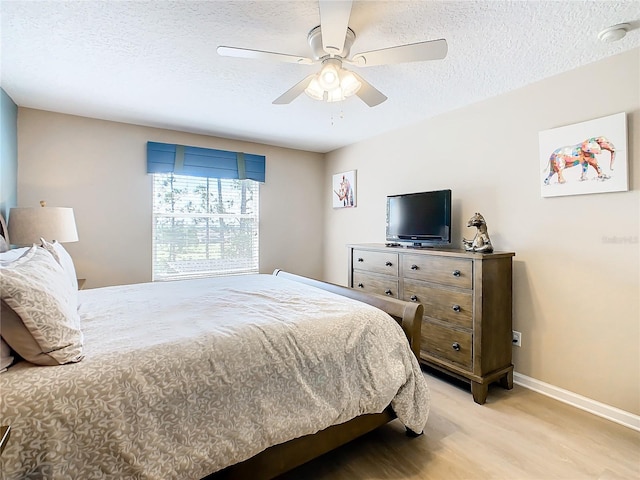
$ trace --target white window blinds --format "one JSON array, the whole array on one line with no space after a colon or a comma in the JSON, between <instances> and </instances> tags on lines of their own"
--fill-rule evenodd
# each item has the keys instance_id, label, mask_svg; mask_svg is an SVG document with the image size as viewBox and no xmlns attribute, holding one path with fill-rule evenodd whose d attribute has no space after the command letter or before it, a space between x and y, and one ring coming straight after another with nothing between
<instances>
[{"instance_id":1,"label":"white window blinds","mask_svg":"<svg viewBox=\"0 0 640 480\"><path fill-rule=\"evenodd\" d=\"M252 180L222 179L177 175L170 173L153 173L153 281L200 277L258 273L259 245L259 183Z\"/></svg>"}]
</instances>

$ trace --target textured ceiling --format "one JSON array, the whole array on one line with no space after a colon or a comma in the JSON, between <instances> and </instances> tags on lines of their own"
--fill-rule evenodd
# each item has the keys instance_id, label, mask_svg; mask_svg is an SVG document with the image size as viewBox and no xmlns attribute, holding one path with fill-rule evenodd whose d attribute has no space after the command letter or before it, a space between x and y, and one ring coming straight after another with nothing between
<instances>
[{"instance_id":1,"label":"textured ceiling","mask_svg":"<svg viewBox=\"0 0 640 480\"><path fill-rule=\"evenodd\" d=\"M306 34L320 22L317 1L306 1L12 1L1 1L1 85L19 106L225 137L320 152L325 152L482 100L574 68L640 46L640 1L501 1L495 0L354 1L349 26L357 33L351 54L403 44L445 38L450 50L445 60L353 69L390 98L372 109L356 97L334 104L318 102L302 95L288 105L272 105L272 101L318 67L217 56L216 46L223 45L311 56ZM603 28L623 22L632 23L632 30L619 42L601 43L596 36Z\"/></svg>"}]
</instances>

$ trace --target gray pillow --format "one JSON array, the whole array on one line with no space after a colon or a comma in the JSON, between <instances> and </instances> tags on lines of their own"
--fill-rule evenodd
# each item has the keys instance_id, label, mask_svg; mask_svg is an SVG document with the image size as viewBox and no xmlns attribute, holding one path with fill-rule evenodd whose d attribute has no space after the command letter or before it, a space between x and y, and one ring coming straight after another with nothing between
<instances>
[{"instance_id":1,"label":"gray pillow","mask_svg":"<svg viewBox=\"0 0 640 480\"><path fill-rule=\"evenodd\" d=\"M2 309L2 336L12 349L26 360L41 365L54 365L80 361L83 357L83 337L80 327L80 320L77 310L77 291L73 289L64 271L49 252L34 245L28 252L17 260L6 265L0 265L0 296L3 302Z\"/></svg>"},{"instance_id":2,"label":"gray pillow","mask_svg":"<svg viewBox=\"0 0 640 480\"><path fill-rule=\"evenodd\" d=\"M78 290L78 283L74 264L72 258L60 243L54 240L52 244L41 238L42 246L50 253L51 253L56 260L62 267L70 281L75 291Z\"/></svg>"}]
</instances>

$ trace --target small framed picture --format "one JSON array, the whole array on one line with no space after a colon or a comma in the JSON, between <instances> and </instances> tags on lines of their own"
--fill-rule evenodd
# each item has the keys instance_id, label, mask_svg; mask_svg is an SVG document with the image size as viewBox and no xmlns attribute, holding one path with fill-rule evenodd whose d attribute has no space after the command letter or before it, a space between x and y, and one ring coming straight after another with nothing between
<instances>
[{"instance_id":1,"label":"small framed picture","mask_svg":"<svg viewBox=\"0 0 640 480\"><path fill-rule=\"evenodd\" d=\"M356 196L356 170L355 170L345 172L336 174L333 175L332 184L332 188L333 208L347 208L356 207L357 203Z\"/></svg>"}]
</instances>

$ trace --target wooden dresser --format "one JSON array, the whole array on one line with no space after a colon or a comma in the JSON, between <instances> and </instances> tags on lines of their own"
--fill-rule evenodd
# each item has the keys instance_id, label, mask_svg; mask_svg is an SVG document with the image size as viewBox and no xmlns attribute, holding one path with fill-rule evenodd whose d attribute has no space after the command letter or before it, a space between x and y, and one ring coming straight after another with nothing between
<instances>
[{"instance_id":1,"label":"wooden dresser","mask_svg":"<svg viewBox=\"0 0 640 480\"><path fill-rule=\"evenodd\" d=\"M513 252L499 252L484 254L452 249L419 249L403 247L387 247L383 244L349 245L349 286L353 288L422 303L424 308L420 350L420 358L423 363L461 379L470 381L474 402L485 404L489 384L496 381L509 390L513 387L512 344L512 262Z\"/></svg>"}]
</instances>

